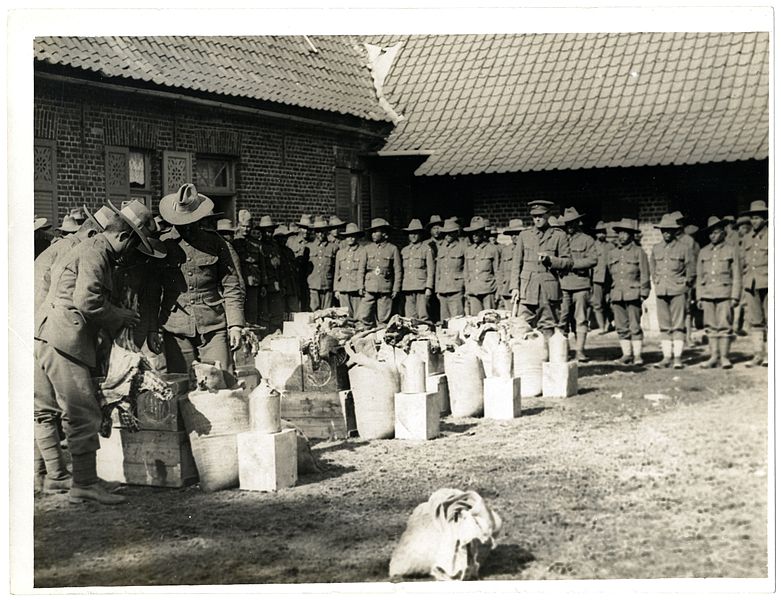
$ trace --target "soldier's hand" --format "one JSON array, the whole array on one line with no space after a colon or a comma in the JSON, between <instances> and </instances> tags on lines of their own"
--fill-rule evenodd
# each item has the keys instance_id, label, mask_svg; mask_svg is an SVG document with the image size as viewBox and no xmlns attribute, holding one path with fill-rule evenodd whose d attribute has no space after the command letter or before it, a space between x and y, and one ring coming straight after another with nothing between
<instances>
[{"instance_id":1,"label":"soldier's hand","mask_svg":"<svg viewBox=\"0 0 781 600\"><path fill-rule=\"evenodd\" d=\"M425 296L428 298L432 296L432 292L431 288L426 288L425 292Z\"/></svg>"},{"instance_id":2,"label":"soldier's hand","mask_svg":"<svg viewBox=\"0 0 781 600\"><path fill-rule=\"evenodd\" d=\"M260 286L259 293L261 298L262 297L266 297L267 293L267 290L266 286Z\"/></svg>"},{"instance_id":3,"label":"soldier's hand","mask_svg":"<svg viewBox=\"0 0 781 600\"><path fill-rule=\"evenodd\" d=\"M247 285L252 287L257 286L259 282L257 277L253 275L248 275L246 281Z\"/></svg>"},{"instance_id":4,"label":"soldier's hand","mask_svg":"<svg viewBox=\"0 0 781 600\"><path fill-rule=\"evenodd\" d=\"M229 328L229 341L231 351L238 349L241 343L241 327L234 326Z\"/></svg>"},{"instance_id":5,"label":"soldier's hand","mask_svg":"<svg viewBox=\"0 0 781 600\"><path fill-rule=\"evenodd\" d=\"M118 314L119 318L123 326L128 327L133 327L137 326L140 322L140 317L139 313L133 310L124 308L118 308Z\"/></svg>"},{"instance_id":6,"label":"soldier's hand","mask_svg":"<svg viewBox=\"0 0 781 600\"><path fill-rule=\"evenodd\" d=\"M540 262L545 266L550 266L552 261L550 255L546 254L542 254L540 257Z\"/></svg>"},{"instance_id":7,"label":"soldier's hand","mask_svg":"<svg viewBox=\"0 0 781 600\"><path fill-rule=\"evenodd\" d=\"M163 341L161 333L154 331L150 331L147 336L147 345L150 351L151 351L155 354L160 354L162 350L163 345Z\"/></svg>"},{"instance_id":8,"label":"soldier's hand","mask_svg":"<svg viewBox=\"0 0 781 600\"><path fill-rule=\"evenodd\" d=\"M395 300L398 295L398 292L394 291L391 294L391 298Z\"/></svg>"}]
</instances>

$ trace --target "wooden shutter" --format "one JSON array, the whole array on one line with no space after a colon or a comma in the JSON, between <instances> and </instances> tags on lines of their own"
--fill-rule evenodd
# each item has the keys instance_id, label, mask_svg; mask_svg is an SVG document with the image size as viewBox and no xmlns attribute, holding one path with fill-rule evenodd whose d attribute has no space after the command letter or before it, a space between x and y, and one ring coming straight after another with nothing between
<instances>
[{"instance_id":1,"label":"wooden shutter","mask_svg":"<svg viewBox=\"0 0 781 600\"><path fill-rule=\"evenodd\" d=\"M106 193L106 197L118 206L124 201L129 200L130 192L128 166L128 159L129 151L127 147L106 146L105 151Z\"/></svg>"},{"instance_id":2,"label":"wooden shutter","mask_svg":"<svg viewBox=\"0 0 781 600\"><path fill-rule=\"evenodd\" d=\"M335 212L338 217L346 221L353 221L351 173L350 169L338 167L335 170L335 189L336 201Z\"/></svg>"},{"instance_id":3,"label":"wooden shutter","mask_svg":"<svg viewBox=\"0 0 781 600\"><path fill-rule=\"evenodd\" d=\"M176 192L183 185L193 181L192 162L191 154L186 152L165 151L163 154L163 195Z\"/></svg>"},{"instance_id":4,"label":"wooden shutter","mask_svg":"<svg viewBox=\"0 0 781 600\"><path fill-rule=\"evenodd\" d=\"M43 140L35 139L34 144L34 214L40 217L46 217L55 228L58 224L57 203L57 196L56 143L52 140Z\"/></svg>"}]
</instances>

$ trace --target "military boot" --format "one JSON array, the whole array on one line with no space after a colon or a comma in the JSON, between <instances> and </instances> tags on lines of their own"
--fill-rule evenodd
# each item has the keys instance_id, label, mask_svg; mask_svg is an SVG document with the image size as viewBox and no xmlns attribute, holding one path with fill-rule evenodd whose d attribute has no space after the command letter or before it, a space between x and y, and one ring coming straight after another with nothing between
<instances>
[{"instance_id":1,"label":"military boot","mask_svg":"<svg viewBox=\"0 0 781 600\"><path fill-rule=\"evenodd\" d=\"M109 505L123 504L127 500L124 496L108 492L100 481L89 485L79 484L73 484L69 492L69 503L78 504L91 501Z\"/></svg>"},{"instance_id":2,"label":"military boot","mask_svg":"<svg viewBox=\"0 0 781 600\"><path fill-rule=\"evenodd\" d=\"M597 323L597 327L598 335L605 334L606 332L606 325L604 313L601 309L594 311L595 319Z\"/></svg>"},{"instance_id":3,"label":"military boot","mask_svg":"<svg viewBox=\"0 0 781 600\"><path fill-rule=\"evenodd\" d=\"M719 352L718 339L709 334L708 340L710 355L707 361L701 364L699 368L715 368L719 363Z\"/></svg>"},{"instance_id":4,"label":"military boot","mask_svg":"<svg viewBox=\"0 0 781 600\"><path fill-rule=\"evenodd\" d=\"M589 362L589 358L585 354L585 347L587 335L585 331L580 331L576 333L576 360L580 363L584 363Z\"/></svg>"},{"instance_id":5,"label":"military boot","mask_svg":"<svg viewBox=\"0 0 781 600\"><path fill-rule=\"evenodd\" d=\"M654 368L665 368L670 367L671 363L672 355L672 340L661 340L661 346L663 357L661 361L654 364Z\"/></svg>"},{"instance_id":6,"label":"military boot","mask_svg":"<svg viewBox=\"0 0 781 600\"><path fill-rule=\"evenodd\" d=\"M632 361L632 349L631 340L619 340L622 352L622 356L616 360L616 364L629 365Z\"/></svg>"},{"instance_id":7,"label":"military boot","mask_svg":"<svg viewBox=\"0 0 781 600\"><path fill-rule=\"evenodd\" d=\"M672 344L673 352L673 369L683 369L684 367L682 360L682 356L684 345L684 340L673 340Z\"/></svg>"},{"instance_id":8,"label":"military boot","mask_svg":"<svg viewBox=\"0 0 781 600\"><path fill-rule=\"evenodd\" d=\"M751 336L754 347L754 355L745 366L749 368L755 366L761 366L765 360L764 353L765 349L764 336L764 331L755 329L751 331Z\"/></svg>"},{"instance_id":9,"label":"military boot","mask_svg":"<svg viewBox=\"0 0 781 600\"><path fill-rule=\"evenodd\" d=\"M632 340L631 343L632 349L634 356L633 364L637 366L642 366L644 363L642 356L642 340Z\"/></svg>"},{"instance_id":10,"label":"military boot","mask_svg":"<svg viewBox=\"0 0 781 600\"><path fill-rule=\"evenodd\" d=\"M731 340L729 336L726 336L719 338L720 365L722 369L728 369L732 368L732 364L728 357L729 352L730 350Z\"/></svg>"}]
</instances>

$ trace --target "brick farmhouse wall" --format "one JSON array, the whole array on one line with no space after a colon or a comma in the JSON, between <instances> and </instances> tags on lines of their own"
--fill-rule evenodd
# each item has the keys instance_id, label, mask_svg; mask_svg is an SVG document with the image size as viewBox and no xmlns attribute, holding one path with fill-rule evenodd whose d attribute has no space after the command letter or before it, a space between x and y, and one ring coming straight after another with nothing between
<instances>
[{"instance_id":1,"label":"brick farmhouse wall","mask_svg":"<svg viewBox=\"0 0 781 600\"><path fill-rule=\"evenodd\" d=\"M216 154L236 161L236 207L250 209L255 215L270 214L279 221L297 221L302 213L335 213L334 171L337 166L360 168L360 155L382 143L380 138L315 126L305 126L250 114L201 107L182 102L153 98L140 93L128 94L74 84L36 79L34 92L36 137L56 140L58 219L62 218L70 208L85 204L94 209L106 200L105 148L109 145L131 146L150 153L152 204L155 209L163 191L162 164L164 150L177 151L198 154ZM227 139L210 151L202 142L207 134ZM116 143L124 137L133 143Z\"/></svg>"}]
</instances>

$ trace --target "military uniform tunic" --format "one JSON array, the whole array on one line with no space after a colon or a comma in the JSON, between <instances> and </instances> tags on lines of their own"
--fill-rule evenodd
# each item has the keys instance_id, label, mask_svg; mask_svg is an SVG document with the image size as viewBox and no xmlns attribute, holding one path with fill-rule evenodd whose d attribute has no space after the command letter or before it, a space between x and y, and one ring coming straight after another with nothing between
<instances>
[{"instance_id":1,"label":"military uniform tunic","mask_svg":"<svg viewBox=\"0 0 781 600\"><path fill-rule=\"evenodd\" d=\"M299 296L300 288L300 277L298 269L298 265L295 254L286 244L278 243L282 261L282 289L285 300L285 312L290 313L295 312L299 312L301 308Z\"/></svg>"},{"instance_id":2,"label":"military uniform tunic","mask_svg":"<svg viewBox=\"0 0 781 600\"><path fill-rule=\"evenodd\" d=\"M37 311L47 296L51 282L51 273L58 258L64 256L72 248L82 241L76 234L71 234L55 241L42 252L34 261L34 310Z\"/></svg>"},{"instance_id":3,"label":"military uniform tunic","mask_svg":"<svg viewBox=\"0 0 781 600\"><path fill-rule=\"evenodd\" d=\"M333 303L333 280L336 246L328 241L315 240L307 244L309 266L308 271L307 284L310 291L310 309L314 311L331 307Z\"/></svg>"},{"instance_id":4,"label":"military uniform tunic","mask_svg":"<svg viewBox=\"0 0 781 600\"><path fill-rule=\"evenodd\" d=\"M334 290L339 296L340 306L348 308L351 317L357 317L363 290L366 261L366 253L365 248L356 244L352 246L344 246L337 252L335 264Z\"/></svg>"},{"instance_id":5,"label":"military uniform tunic","mask_svg":"<svg viewBox=\"0 0 781 600\"><path fill-rule=\"evenodd\" d=\"M267 332L273 332L282 328L285 309L285 297L283 288L285 275L282 256L278 243L274 239L265 238L260 242L262 266L262 272L261 287L265 287L265 295L261 295L259 301L259 323L267 328Z\"/></svg>"},{"instance_id":6,"label":"military uniform tunic","mask_svg":"<svg viewBox=\"0 0 781 600\"><path fill-rule=\"evenodd\" d=\"M691 245L678 239L673 239L670 243L660 242L653 247L650 258L650 265L651 275L657 300L657 313L662 340L677 339L684 340L686 306L688 298L688 294L696 275L696 265Z\"/></svg>"},{"instance_id":7,"label":"military uniform tunic","mask_svg":"<svg viewBox=\"0 0 781 600\"><path fill-rule=\"evenodd\" d=\"M400 292L402 280L402 269L401 256L397 247L386 241L379 243L372 243L365 246L366 262L364 273L364 294L360 307L360 318L369 325L373 324L375 320L375 307L376 309L376 322L381 323L387 323L391 315L392 307L392 294Z\"/></svg>"},{"instance_id":8,"label":"military uniform tunic","mask_svg":"<svg viewBox=\"0 0 781 600\"><path fill-rule=\"evenodd\" d=\"M428 243L422 242L406 245L401 251L403 269L402 290L405 300L404 313L406 317L419 318L425 320L429 320L428 301L425 291L434 289L435 255Z\"/></svg>"},{"instance_id":9,"label":"military uniform tunic","mask_svg":"<svg viewBox=\"0 0 781 600\"><path fill-rule=\"evenodd\" d=\"M259 323L260 319L259 308L259 289L262 282L265 278L263 271L264 266L262 259L260 245L254 240L247 237L233 239L232 245L240 261L240 268L245 287L245 303L244 310L246 320L251 323Z\"/></svg>"},{"instance_id":10,"label":"military uniform tunic","mask_svg":"<svg viewBox=\"0 0 781 600\"><path fill-rule=\"evenodd\" d=\"M511 276L513 256L515 249L515 243L500 246L500 262L497 286L497 297L502 299L503 308L507 310L512 310L511 293Z\"/></svg>"},{"instance_id":11,"label":"military uniform tunic","mask_svg":"<svg viewBox=\"0 0 781 600\"><path fill-rule=\"evenodd\" d=\"M738 249L723 241L715 245L710 244L702 248L697 259L697 298L702 304L704 322L708 335L716 337L724 337L732 335L733 311L731 300L738 302L741 294L741 263Z\"/></svg>"},{"instance_id":12,"label":"military uniform tunic","mask_svg":"<svg viewBox=\"0 0 781 600\"><path fill-rule=\"evenodd\" d=\"M460 240L449 242L445 239L439 244L436 258L435 281L435 291L440 304L440 318L444 321L454 317L464 316L464 256L465 248Z\"/></svg>"},{"instance_id":13,"label":"military uniform tunic","mask_svg":"<svg viewBox=\"0 0 781 600\"><path fill-rule=\"evenodd\" d=\"M743 253L742 258L744 267L743 286L748 294L748 304L750 321L752 329L763 330L767 327L768 262L768 229L766 223L757 231L752 231L743 237Z\"/></svg>"},{"instance_id":14,"label":"military uniform tunic","mask_svg":"<svg viewBox=\"0 0 781 600\"><path fill-rule=\"evenodd\" d=\"M574 316L577 332L584 333L588 331L588 308L590 297L592 268L598 264L598 253L595 241L591 236L579 231L568 237L572 261L572 266L564 271L561 278L562 297L561 312L559 326L563 332L568 333L570 318Z\"/></svg>"},{"instance_id":15,"label":"military uniform tunic","mask_svg":"<svg viewBox=\"0 0 781 600\"><path fill-rule=\"evenodd\" d=\"M608 257L610 252L614 247L613 243L606 241L595 240L595 244L598 260L592 271L592 283L590 304L593 310L598 316L598 320L604 320L605 300L605 292L610 286L609 282Z\"/></svg>"},{"instance_id":16,"label":"military uniform tunic","mask_svg":"<svg viewBox=\"0 0 781 600\"><path fill-rule=\"evenodd\" d=\"M612 284L610 292L610 298L619 339L641 340L644 336L641 327L642 303L650 294L650 272L648 260L645 251L635 243L631 242L626 245L613 247L608 254L607 263Z\"/></svg>"},{"instance_id":17,"label":"military uniform tunic","mask_svg":"<svg viewBox=\"0 0 781 600\"><path fill-rule=\"evenodd\" d=\"M466 297L471 315L476 315L482 310L495 308L495 299L497 288L497 278L500 268L499 249L493 244L484 241L479 244L470 244L466 249L464 255L465 287Z\"/></svg>"}]
</instances>

